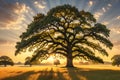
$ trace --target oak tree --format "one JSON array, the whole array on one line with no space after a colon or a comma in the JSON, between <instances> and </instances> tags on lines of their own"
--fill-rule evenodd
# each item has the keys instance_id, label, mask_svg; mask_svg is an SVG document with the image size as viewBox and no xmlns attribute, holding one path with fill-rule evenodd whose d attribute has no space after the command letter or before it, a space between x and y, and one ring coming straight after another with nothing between
<instances>
[{"instance_id":1,"label":"oak tree","mask_svg":"<svg viewBox=\"0 0 120 80\"><path fill-rule=\"evenodd\" d=\"M110 30L104 25L100 23L97 23L96 20L93 15L89 12L83 11L85 10L79 11L76 7L69 5L61 5L63 6L58 6L49 10L47 14L44 14L40 13L33 17L34 19L30 25L29 23L27 30L20 36L21 40L21 41L17 43L16 47L17 49L15 53L15 55L16 55L27 50L31 51L35 51L34 52L33 60L37 58L44 59L48 58L50 54L59 54L65 56L67 61L66 66L67 67L73 67L73 59L78 58L82 58L86 60L91 60L97 62L103 63L103 60L98 56L96 56L96 53L99 53L103 55L108 56L108 54L104 47L111 49L113 46L109 39Z\"/></svg>"},{"instance_id":2,"label":"oak tree","mask_svg":"<svg viewBox=\"0 0 120 80\"><path fill-rule=\"evenodd\" d=\"M4 65L6 67L8 65L9 65L13 66L14 64L14 63L10 57L6 56L1 56L0 59L0 65Z\"/></svg>"},{"instance_id":3,"label":"oak tree","mask_svg":"<svg viewBox=\"0 0 120 80\"><path fill-rule=\"evenodd\" d=\"M120 64L120 55L114 55L111 59L112 61L112 65L115 66L115 65L119 66Z\"/></svg>"}]
</instances>

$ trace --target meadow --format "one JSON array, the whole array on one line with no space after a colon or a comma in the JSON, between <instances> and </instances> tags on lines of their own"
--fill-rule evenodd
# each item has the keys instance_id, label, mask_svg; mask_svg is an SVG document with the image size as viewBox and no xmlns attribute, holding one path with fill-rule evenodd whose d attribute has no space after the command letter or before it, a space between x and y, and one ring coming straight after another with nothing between
<instances>
[{"instance_id":1,"label":"meadow","mask_svg":"<svg viewBox=\"0 0 120 80\"><path fill-rule=\"evenodd\" d=\"M28 66L20 65L16 66L17 65L13 66L8 66L6 67L0 66L0 80L120 80L120 67L117 67L109 65L77 65L73 68L68 68L64 67L61 65L57 66L57 67L53 65L41 65L43 66L39 65L30 67Z\"/></svg>"}]
</instances>

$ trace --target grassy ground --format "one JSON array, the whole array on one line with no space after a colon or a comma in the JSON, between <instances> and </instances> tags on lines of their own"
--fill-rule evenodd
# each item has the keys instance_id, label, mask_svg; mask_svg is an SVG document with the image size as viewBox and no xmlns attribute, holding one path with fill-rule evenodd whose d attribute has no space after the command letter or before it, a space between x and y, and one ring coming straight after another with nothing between
<instances>
[{"instance_id":1,"label":"grassy ground","mask_svg":"<svg viewBox=\"0 0 120 80\"><path fill-rule=\"evenodd\" d=\"M0 67L0 80L120 80L120 67L115 67L108 65L83 65L79 66L76 66L76 68L67 68L59 66L58 67L52 66L35 66L31 67L23 66L16 66L10 67L12 66L4 67Z\"/></svg>"}]
</instances>

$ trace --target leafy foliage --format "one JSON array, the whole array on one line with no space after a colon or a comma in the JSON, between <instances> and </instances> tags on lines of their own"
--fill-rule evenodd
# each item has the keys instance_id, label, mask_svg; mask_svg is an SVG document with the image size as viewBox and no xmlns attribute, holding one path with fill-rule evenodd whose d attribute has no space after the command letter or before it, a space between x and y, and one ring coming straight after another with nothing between
<instances>
[{"instance_id":1,"label":"leafy foliage","mask_svg":"<svg viewBox=\"0 0 120 80\"><path fill-rule=\"evenodd\" d=\"M54 65L56 65L56 66L60 64L60 61L57 59L54 60Z\"/></svg>"},{"instance_id":2,"label":"leafy foliage","mask_svg":"<svg viewBox=\"0 0 120 80\"><path fill-rule=\"evenodd\" d=\"M30 65L31 68L32 64L31 61L30 63L31 57L26 57L25 59L25 63L23 64L28 65Z\"/></svg>"},{"instance_id":3,"label":"leafy foliage","mask_svg":"<svg viewBox=\"0 0 120 80\"><path fill-rule=\"evenodd\" d=\"M90 12L80 11L76 8L70 5L61 5L63 6L58 6L54 8L50 9L50 10L46 15L42 14L41 13L34 17L34 21L29 25L28 26L27 30L21 36L20 35L21 41L17 43L16 47L17 49L15 53L15 55L19 54L22 52L27 50L28 49L30 51L34 51L34 55L32 60L36 59L37 58L44 59L48 58L51 53L58 54L60 54L66 57L67 59L67 67L73 66L72 61L73 59L78 57L81 58L98 62L103 63L103 60L95 54L96 52L106 56L108 56L108 55L107 51L102 47L105 46L111 49L113 46L108 37L109 37L110 30L108 30L106 26L100 23L97 23L95 18L94 17Z\"/></svg>"},{"instance_id":4,"label":"leafy foliage","mask_svg":"<svg viewBox=\"0 0 120 80\"><path fill-rule=\"evenodd\" d=\"M37 60L31 61L33 59L30 57L26 57L25 59L25 63L23 64L27 65L30 65L31 68L32 65L36 65L40 64L40 61L36 59Z\"/></svg>"},{"instance_id":5,"label":"leafy foliage","mask_svg":"<svg viewBox=\"0 0 120 80\"><path fill-rule=\"evenodd\" d=\"M6 56L1 56L0 59L0 65L4 65L6 67L8 65L9 65L13 66L14 64L14 63L10 57Z\"/></svg>"},{"instance_id":6,"label":"leafy foliage","mask_svg":"<svg viewBox=\"0 0 120 80\"><path fill-rule=\"evenodd\" d=\"M119 66L120 64L120 55L114 55L111 59L112 61L112 65L115 66L115 65Z\"/></svg>"}]
</instances>

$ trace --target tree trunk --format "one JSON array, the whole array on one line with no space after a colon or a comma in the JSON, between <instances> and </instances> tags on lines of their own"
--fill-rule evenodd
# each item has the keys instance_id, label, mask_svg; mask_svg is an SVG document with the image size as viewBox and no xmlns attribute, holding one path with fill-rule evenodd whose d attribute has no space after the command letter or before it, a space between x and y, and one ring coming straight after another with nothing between
<instances>
[{"instance_id":1,"label":"tree trunk","mask_svg":"<svg viewBox=\"0 0 120 80\"><path fill-rule=\"evenodd\" d=\"M66 67L75 67L73 65L73 61L72 52L72 48L70 43L68 43L67 52L68 53L67 56L67 62Z\"/></svg>"},{"instance_id":2,"label":"tree trunk","mask_svg":"<svg viewBox=\"0 0 120 80\"><path fill-rule=\"evenodd\" d=\"M5 63L4 67L8 66L6 65Z\"/></svg>"},{"instance_id":3,"label":"tree trunk","mask_svg":"<svg viewBox=\"0 0 120 80\"><path fill-rule=\"evenodd\" d=\"M72 57L70 58L71 57L67 57L67 62L66 67L75 67L73 65L73 61Z\"/></svg>"},{"instance_id":4,"label":"tree trunk","mask_svg":"<svg viewBox=\"0 0 120 80\"><path fill-rule=\"evenodd\" d=\"M32 65L33 64L30 64L30 68Z\"/></svg>"},{"instance_id":5,"label":"tree trunk","mask_svg":"<svg viewBox=\"0 0 120 80\"><path fill-rule=\"evenodd\" d=\"M119 67L119 64L116 66Z\"/></svg>"}]
</instances>

